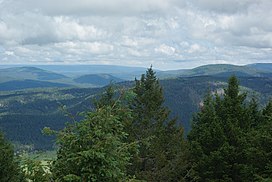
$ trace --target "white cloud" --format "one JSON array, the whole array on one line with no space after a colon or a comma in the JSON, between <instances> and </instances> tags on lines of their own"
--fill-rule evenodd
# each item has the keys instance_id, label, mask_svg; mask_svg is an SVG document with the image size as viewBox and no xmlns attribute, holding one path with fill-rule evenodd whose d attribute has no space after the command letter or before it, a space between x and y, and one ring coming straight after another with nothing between
<instances>
[{"instance_id":1,"label":"white cloud","mask_svg":"<svg viewBox=\"0 0 272 182\"><path fill-rule=\"evenodd\" d=\"M14 54L14 52L12 51L5 51L4 54L8 56L13 56Z\"/></svg>"},{"instance_id":2,"label":"white cloud","mask_svg":"<svg viewBox=\"0 0 272 182\"><path fill-rule=\"evenodd\" d=\"M189 48L188 53L193 54L191 53L204 52L206 49L198 44L193 44L190 46L190 50Z\"/></svg>"},{"instance_id":3,"label":"white cloud","mask_svg":"<svg viewBox=\"0 0 272 182\"><path fill-rule=\"evenodd\" d=\"M57 43L53 46L60 50L65 50L66 53L81 54L81 53L98 54L106 54L114 50L114 46L109 44L98 42L76 42L68 41L70 42Z\"/></svg>"},{"instance_id":4,"label":"white cloud","mask_svg":"<svg viewBox=\"0 0 272 182\"><path fill-rule=\"evenodd\" d=\"M80 23L73 19L61 16L60 17L56 17L54 18L55 30L56 36L57 36L59 40L73 40L90 41L102 39L107 37L107 32L103 30L100 30L93 25L80 24Z\"/></svg>"},{"instance_id":5,"label":"white cloud","mask_svg":"<svg viewBox=\"0 0 272 182\"><path fill-rule=\"evenodd\" d=\"M155 48L155 52L157 52L165 54L170 56L175 54L176 50L175 48L164 44L161 45L157 48Z\"/></svg>"},{"instance_id":6,"label":"white cloud","mask_svg":"<svg viewBox=\"0 0 272 182\"><path fill-rule=\"evenodd\" d=\"M272 36L272 21L271 0L224 0L220 1L216 0L141 0L137 1L131 0L68 0L49 0L45 1L39 0L0 0L0 62L12 63L10 62L23 63L27 62L36 63L66 63L119 64L143 66L158 65L161 69L172 68L183 68L210 63L233 63L246 64L260 61L271 62Z\"/></svg>"}]
</instances>

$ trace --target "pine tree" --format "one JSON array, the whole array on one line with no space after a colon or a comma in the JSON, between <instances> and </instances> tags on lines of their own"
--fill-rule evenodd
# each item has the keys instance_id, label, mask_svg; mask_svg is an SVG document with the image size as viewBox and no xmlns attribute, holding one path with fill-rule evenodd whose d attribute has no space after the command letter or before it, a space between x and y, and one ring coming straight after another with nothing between
<instances>
[{"instance_id":1,"label":"pine tree","mask_svg":"<svg viewBox=\"0 0 272 182\"><path fill-rule=\"evenodd\" d=\"M169 115L170 111L163 105L164 101L163 90L159 83L159 81L151 67L142 75L140 80L135 80L136 84L134 89L135 97L132 103L131 108L133 112L133 120L129 134L132 141L138 141L140 144L139 155L135 156L132 162L132 165L130 169L130 174L135 175L139 179L143 179L149 181L176 181L183 180L183 176L187 165L185 158L186 154L186 145L183 136L183 128L176 125L176 119L169 119Z\"/></svg>"}]
</instances>

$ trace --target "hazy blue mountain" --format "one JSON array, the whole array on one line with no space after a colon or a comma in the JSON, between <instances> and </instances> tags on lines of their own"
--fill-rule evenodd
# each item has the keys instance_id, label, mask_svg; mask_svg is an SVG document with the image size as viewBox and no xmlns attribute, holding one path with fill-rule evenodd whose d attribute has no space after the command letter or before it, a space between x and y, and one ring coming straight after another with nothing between
<instances>
[{"instance_id":1,"label":"hazy blue mountain","mask_svg":"<svg viewBox=\"0 0 272 182\"><path fill-rule=\"evenodd\" d=\"M228 77L234 74L234 75L246 77L260 77L266 76L270 77L272 75L266 71L269 70L269 66L265 67L267 65L249 66L241 66L226 64L212 64L210 65L206 65L194 68L195 69L173 70L162 72L158 72L160 73L158 75L162 78L169 78L182 77L203 76L217 76ZM257 69L258 66L262 68L263 69Z\"/></svg>"},{"instance_id":2,"label":"hazy blue mountain","mask_svg":"<svg viewBox=\"0 0 272 182\"><path fill-rule=\"evenodd\" d=\"M36 67L50 71L56 72L62 74L64 74L68 76L76 77L88 74L110 74L119 78L126 80L130 80L135 78L135 77L140 75L146 71L146 68L140 67L116 66L118 65L36 65Z\"/></svg>"},{"instance_id":3,"label":"hazy blue mountain","mask_svg":"<svg viewBox=\"0 0 272 182\"><path fill-rule=\"evenodd\" d=\"M239 66L226 64L213 64L209 65L206 65L198 67L188 71L189 72L184 73L185 77L186 75L191 76L197 76L212 75L229 72L234 72L245 73L249 75L256 76L258 76L258 74L257 70L243 66Z\"/></svg>"},{"instance_id":4,"label":"hazy blue mountain","mask_svg":"<svg viewBox=\"0 0 272 182\"><path fill-rule=\"evenodd\" d=\"M75 82L77 83L90 84L96 86L103 86L107 85L112 82L113 83L115 83L123 81L122 79L115 77L109 74L87 74L89 75L84 75L74 79Z\"/></svg>"},{"instance_id":5,"label":"hazy blue mountain","mask_svg":"<svg viewBox=\"0 0 272 182\"><path fill-rule=\"evenodd\" d=\"M71 77L78 77L83 75L92 74L110 74L113 76L120 78L124 80L134 80L136 76L137 77L140 77L146 70L146 68L140 67L119 66L115 65L32 65L32 67L35 67L43 70L47 70L49 72L53 72ZM0 69L8 68L21 67L29 67L29 65L0 65Z\"/></svg>"},{"instance_id":6,"label":"hazy blue mountain","mask_svg":"<svg viewBox=\"0 0 272 182\"><path fill-rule=\"evenodd\" d=\"M254 64L250 64L246 66L249 67L257 69L263 71L272 73L272 63L258 63Z\"/></svg>"},{"instance_id":7,"label":"hazy blue mountain","mask_svg":"<svg viewBox=\"0 0 272 182\"><path fill-rule=\"evenodd\" d=\"M10 67L12 68L8 68L2 69L0 71L0 81L17 80L31 79L32 80L51 81L59 80L63 79L67 79L67 76L60 74L48 71L39 68L33 67Z\"/></svg>"},{"instance_id":8,"label":"hazy blue mountain","mask_svg":"<svg viewBox=\"0 0 272 182\"><path fill-rule=\"evenodd\" d=\"M64 84L60 83L56 83L45 81L30 80L26 79L28 80L14 80L6 82L0 83L0 91L7 91L18 90L34 88L50 88L54 87L58 88L67 87L72 87L72 85Z\"/></svg>"},{"instance_id":9,"label":"hazy blue mountain","mask_svg":"<svg viewBox=\"0 0 272 182\"><path fill-rule=\"evenodd\" d=\"M181 69L179 70L174 70L160 71L156 71L157 77L161 79L175 78L178 77L183 74L188 72L190 69Z\"/></svg>"}]
</instances>

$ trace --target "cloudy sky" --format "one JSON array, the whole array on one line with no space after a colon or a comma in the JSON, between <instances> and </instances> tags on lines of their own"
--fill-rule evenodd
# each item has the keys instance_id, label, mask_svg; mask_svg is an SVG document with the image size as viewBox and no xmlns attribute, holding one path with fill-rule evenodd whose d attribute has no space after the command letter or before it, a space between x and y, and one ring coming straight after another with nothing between
<instances>
[{"instance_id":1,"label":"cloudy sky","mask_svg":"<svg viewBox=\"0 0 272 182\"><path fill-rule=\"evenodd\" d=\"M261 62L272 62L272 0L0 0L0 64L107 64L148 67L152 64L156 69L177 69L190 68L206 64L223 63L236 64L240 65Z\"/></svg>"}]
</instances>

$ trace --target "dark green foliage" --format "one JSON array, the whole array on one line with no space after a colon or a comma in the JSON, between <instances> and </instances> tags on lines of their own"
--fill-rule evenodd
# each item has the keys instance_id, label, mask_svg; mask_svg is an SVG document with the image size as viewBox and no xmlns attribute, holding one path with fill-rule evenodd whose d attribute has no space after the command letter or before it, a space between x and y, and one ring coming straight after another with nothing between
<instances>
[{"instance_id":1,"label":"dark green foliage","mask_svg":"<svg viewBox=\"0 0 272 182\"><path fill-rule=\"evenodd\" d=\"M19 164L15 156L14 157L14 153L12 145L8 142L6 141L1 131L0 132L0 181L3 182L16 182L23 181L23 178L20 172Z\"/></svg>"},{"instance_id":2,"label":"dark green foliage","mask_svg":"<svg viewBox=\"0 0 272 182\"><path fill-rule=\"evenodd\" d=\"M230 77L228 85L222 98L216 95L215 99L210 95L207 96L202 110L194 117L192 129L188 137L191 145L191 149L192 171L190 176L192 181L247 181L258 180L271 177L271 150L272 145L271 138L271 123L265 113L269 113L269 105L264 109L263 113L259 110L257 101L253 98L249 104L245 104L246 94L241 94L239 90L239 85L236 77Z\"/></svg>"},{"instance_id":3,"label":"dark green foliage","mask_svg":"<svg viewBox=\"0 0 272 182\"><path fill-rule=\"evenodd\" d=\"M251 164L253 164L255 177L261 181L266 179L267 181L272 180L272 147L272 102L270 99L270 101L264 109L263 109L261 117L262 117L259 121L257 127L256 125L255 129L248 133L247 137L249 141L249 148L246 153L248 157Z\"/></svg>"},{"instance_id":4,"label":"dark green foliage","mask_svg":"<svg viewBox=\"0 0 272 182\"><path fill-rule=\"evenodd\" d=\"M169 119L169 115L170 111L163 105L164 101L163 92L158 80L155 75L155 73L150 67L144 76L142 75L141 79L136 81L136 85L134 89L135 94L136 94L131 106L133 113L133 121L128 132L129 134L130 140L139 142L140 146L138 155L134 156L131 167L129 171L131 175L136 175L137 179L141 179L149 181L182 181L187 166L185 158L186 154L186 145L183 139L183 128L176 126L176 119Z\"/></svg>"}]
</instances>

